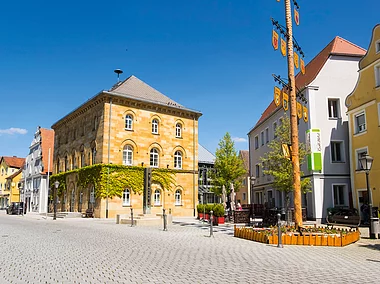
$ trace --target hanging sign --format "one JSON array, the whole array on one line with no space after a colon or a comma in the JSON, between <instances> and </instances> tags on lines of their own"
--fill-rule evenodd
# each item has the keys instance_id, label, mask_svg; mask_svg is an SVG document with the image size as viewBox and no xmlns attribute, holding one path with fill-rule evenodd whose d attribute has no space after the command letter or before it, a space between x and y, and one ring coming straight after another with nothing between
<instances>
[{"instance_id":1,"label":"hanging sign","mask_svg":"<svg viewBox=\"0 0 380 284\"><path fill-rule=\"evenodd\" d=\"M300 67L302 74L305 74L305 68L304 61L301 57L300 62Z\"/></svg>"},{"instance_id":2,"label":"hanging sign","mask_svg":"<svg viewBox=\"0 0 380 284\"><path fill-rule=\"evenodd\" d=\"M282 94L283 100L283 107L286 112L288 109L288 94L286 94L283 90Z\"/></svg>"},{"instance_id":3,"label":"hanging sign","mask_svg":"<svg viewBox=\"0 0 380 284\"><path fill-rule=\"evenodd\" d=\"M307 153L308 168L309 170L318 171L322 170L322 150L321 137L321 133L320 129L308 129L306 132L306 146L309 153L308 155Z\"/></svg>"},{"instance_id":4,"label":"hanging sign","mask_svg":"<svg viewBox=\"0 0 380 284\"><path fill-rule=\"evenodd\" d=\"M281 91L278 87L274 87L274 102L277 107L281 104Z\"/></svg>"},{"instance_id":5,"label":"hanging sign","mask_svg":"<svg viewBox=\"0 0 380 284\"><path fill-rule=\"evenodd\" d=\"M278 33L274 30L273 29L272 36L272 44L275 50L279 49L278 48L278 37L279 39Z\"/></svg>"},{"instance_id":6,"label":"hanging sign","mask_svg":"<svg viewBox=\"0 0 380 284\"><path fill-rule=\"evenodd\" d=\"M308 122L308 110L306 106L303 106L303 118L305 122Z\"/></svg>"},{"instance_id":7,"label":"hanging sign","mask_svg":"<svg viewBox=\"0 0 380 284\"><path fill-rule=\"evenodd\" d=\"M295 51L294 53L294 64L296 69L300 68L299 67L299 57L297 53Z\"/></svg>"},{"instance_id":8,"label":"hanging sign","mask_svg":"<svg viewBox=\"0 0 380 284\"><path fill-rule=\"evenodd\" d=\"M294 19L297 26L299 25L299 13L297 9L295 7L294 12Z\"/></svg>"},{"instance_id":9,"label":"hanging sign","mask_svg":"<svg viewBox=\"0 0 380 284\"><path fill-rule=\"evenodd\" d=\"M286 43L284 39L282 37L281 40L281 52L283 56L286 56Z\"/></svg>"},{"instance_id":10,"label":"hanging sign","mask_svg":"<svg viewBox=\"0 0 380 284\"><path fill-rule=\"evenodd\" d=\"M297 115L299 119L301 119L303 114L302 113L302 107L301 103L297 102Z\"/></svg>"}]
</instances>

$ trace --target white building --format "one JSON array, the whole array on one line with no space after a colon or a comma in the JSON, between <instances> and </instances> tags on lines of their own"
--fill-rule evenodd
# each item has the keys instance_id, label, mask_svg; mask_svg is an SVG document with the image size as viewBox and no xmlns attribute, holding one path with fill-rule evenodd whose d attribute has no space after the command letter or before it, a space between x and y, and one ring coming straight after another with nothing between
<instances>
[{"instance_id":1,"label":"white building","mask_svg":"<svg viewBox=\"0 0 380 284\"><path fill-rule=\"evenodd\" d=\"M48 187L48 172L52 173L54 142L54 130L51 130L38 127L33 140L29 148L30 150L28 155L25 160L25 164L22 176L23 189L21 198L25 203L27 212L31 212L46 213L48 209L48 198L49 194Z\"/></svg>"},{"instance_id":2,"label":"white building","mask_svg":"<svg viewBox=\"0 0 380 284\"><path fill-rule=\"evenodd\" d=\"M302 168L305 177L310 177L312 185L312 192L303 195L303 206L307 211L307 218L321 222L326 216L327 208L338 206L352 206L352 193L350 185L350 167L348 151L348 128L345 104L345 99L355 86L358 76L358 63L361 57L365 54L366 50L353 44L342 38L336 36L324 49L307 64L305 75L299 73L296 77L297 88L302 91L307 100L306 106L309 110L309 117L306 123L302 118L299 122L299 141L306 144L306 130L320 131L321 152L315 161L320 160L320 167L314 167L306 161ZM254 204L263 204L267 201L270 206L283 207L284 197L282 193L272 189L272 177L263 175L260 163L260 158L268 149L267 144L274 138L274 131L284 113L282 106L276 107L273 101L264 112L259 120L249 133L250 172L255 181L253 188ZM291 197L291 207L293 202Z\"/></svg>"}]
</instances>

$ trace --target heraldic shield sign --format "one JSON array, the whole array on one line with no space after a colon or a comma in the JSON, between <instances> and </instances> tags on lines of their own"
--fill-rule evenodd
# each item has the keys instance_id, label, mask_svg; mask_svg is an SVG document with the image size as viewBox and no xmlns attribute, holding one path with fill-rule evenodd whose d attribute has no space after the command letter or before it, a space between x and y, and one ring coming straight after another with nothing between
<instances>
[{"instance_id":1,"label":"heraldic shield sign","mask_svg":"<svg viewBox=\"0 0 380 284\"><path fill-rule=\"evenodd\" d=\"M294 54L294 65L297 70L299 67L299 57L297 53L295 51Z\"/></svg>"},{"instance_id":2,"label":"heraldic shield sign","mask_svg":"<svg viewBox=\"0 0 380 284\"><path fill-rule=\"evenodd\" d=\"M306 106L303 106L303 118L305 122L308 122L308 110Z\"/></svg>"},{"instance_id":3,"label":"heraldic shield sign","mask_svg":"<svg viewBox=\"0 0 380 284\"><path fill-rule=\"evenodd\" d=\"M283 56L286 56L286 43L284 39L282 37L281 40L281 52Z\"/></svg>"},{"instance_id":4,"label":"heraldic shield sign","mask_svg":"<svg viewBox=\"0 0 380 284\"><path fill-rule=\"evenodd\" d=\"M300 67L302 74L305 74L305 66L304 61L301 57L300 62Z\"/></svg>"},{"instance_id":5,"label":"heraldic shield sign","mask_svg":"<svg viewBox=\"0 0 380 284\"><path fill-rule=\"evenodd\" d=\"M302 107L301 103L297 102L297 115L300 120L302 117Z\"/></svg>"},{"instance_id":6,"label":"heraldic shield sign","mask_svg":"<svg viewBox=\"0 0 380 284\"><path fill-rule=\"evenodd\" d=\"M276 87L274 87L274 102L277 108L281 103L281 92L280 88Z\"/></svg>"},{"instance_id":7,"label":"heraldic shield sign","mask_svg":"<svg viewBox=\"0 0 380 284\"><path fill-rule=\"evenodd\" d=\"M272 44L274 49L277 50L278 48L278 41L279 37L278 33L274 30L273 29L272 36Z\"/></svg>"},{"instance_id":8,"label":"heraldic shield sign","mask_svg":"<svg viewBox=\"0 0 380 284\"><path fill-rule=\"evenodd\" d=\"M283 102L283 108L286 112L288 109L288 94L287 94L284 92L282 92Z\"/></svg>"}]
</instances>

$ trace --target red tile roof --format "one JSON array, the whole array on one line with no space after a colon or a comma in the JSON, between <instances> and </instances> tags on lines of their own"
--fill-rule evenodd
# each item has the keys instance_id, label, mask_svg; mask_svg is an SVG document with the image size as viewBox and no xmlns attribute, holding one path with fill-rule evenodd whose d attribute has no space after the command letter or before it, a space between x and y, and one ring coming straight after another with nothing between
<instances>
[{"instance_id":1,"label":"red tile roof","mask_svg":"<svg viewBox=\"0 0 380 284\"><path fill-rule=\"evenodd\" d=\"M53 166L53 162L54 142L54 130L50 129L40 128L41 137L41 141L42 157L43 169L42 174L47 174L47 173L49 169L51 173L52 172ZM51 149L50 152L50 168L48 164L48 162L49 164L49 148Z\"/></svg>"},{"instance_id":2,"label":"red tile roof","mask_svg":"<svg viewBox=\"0 0 380 284\"><path fill-rule=\"evenodd\" d=\"M338 36L336 36L333 40L308 63L305 67L305 75L300 72L295 76L296 84L297 88L300 90L311 83L316 77L326 62L330 55L350 56L357 57L362 57L366 52L366 50ZM278 109L282 106L276 107L273 100L262 114L260 118L256 124L253 129L255 128L268 118L268 117Z\"/></svg>"},{"instance_id":3,"label":"red tile roof","mask_svg":"<svg viewBox=\"0 0 380 284\"><path fill-rule=\"evenodd\" d=\"M8 157L4 156L2 157L4 161L8 166L8 167L15 168L19 169L22 168L25 162L25 158L20 158L15 156L11 157Z\"/></svg>"}]
</instances>

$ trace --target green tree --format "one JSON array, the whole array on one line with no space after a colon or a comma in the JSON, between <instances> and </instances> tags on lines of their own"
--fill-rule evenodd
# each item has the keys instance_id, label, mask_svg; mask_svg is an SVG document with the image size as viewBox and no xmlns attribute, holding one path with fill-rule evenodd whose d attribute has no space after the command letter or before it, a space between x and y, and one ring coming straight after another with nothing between
<instances>
[{"instance_id":1,"label":"green tree","mask_svg":"<svg viewBox=\"0 0 380 284\"><path fill-rule=\"evenodd\" d=\"M282 144L290 145L291 141L290 120L286 115L281 118L282 123L277 126L275 133L276 138L271 141L268 145L270 151L266 153L261 158L261 164L264 174L268 175L272 175L274 179L273 184L273 188L285 193L285 208L288 210L290 199L290 193L294 191L293 182L293 169L291 161L289 158L285 157L282 148ZM299 156L300 166L304 163L307 153L306 145L303 143L299 143ZM305 193L311 190L311 183L309 178L303 178L301 181L301 191ZM300 175L301 177L305 174L300 170Z\"/></svg>"},{"instance_id":2,"label":"green tree","mask_svg":"<svg viewBox=\"0 0 380 284\"><path fill-rule=\"evenodd\" d=\"M233 142L229 133L227 132L221 140L215 154L216 157L214 166L214 170L211 175L213 181L213 185L212 189L216 194L220 195L222 192L222 186L224 185L226 189L226 193L229 194L230 192L230 185L233 184L236 191L240 188L242 181L242 177L246 172L245 168L244 168L242 159L239 158L234 146L234 142Z\"/></svg>"}]
</instances>

